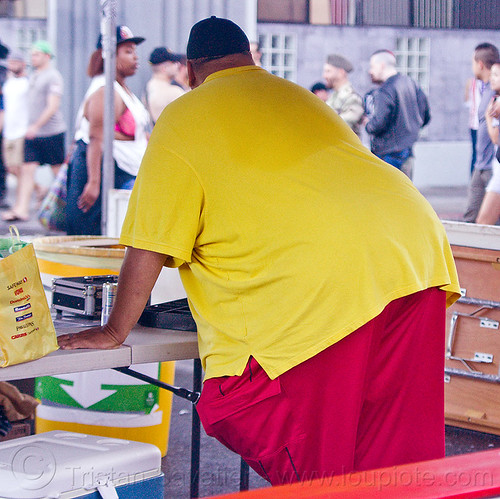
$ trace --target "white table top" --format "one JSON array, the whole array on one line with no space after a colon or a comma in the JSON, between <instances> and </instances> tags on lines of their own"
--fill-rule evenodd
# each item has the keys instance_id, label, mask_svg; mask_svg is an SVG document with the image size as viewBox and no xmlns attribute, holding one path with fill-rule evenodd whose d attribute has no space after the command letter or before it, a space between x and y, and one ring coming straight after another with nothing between
<instances>
[{"instance_id":1,"label":"white table top","mask_svg":"<svg viewBox=\"0 0 500 499\"><path fill-rule=\"evenodd\" d=\"M15 365L0 369L0 381L28 378L47 375L61 374L119 367L128 367L135 364L175 360L193 359L198 357L197 333L193 332L150 328L136 325L122 346L113 350L84 349L78 350L59 350L37 360ZM64 334L70 332L76 332L99 323L72 316L65 316L61 319L54 320L57 334Z\"/></svg>"},{"instance_id":2,"label":"white table top","mask_svg":"<svg viewBox=\"0 0 500 499\"><path fill-rule=\"evenodd\" d=\"M481 225L472 223L449 221L442 221L446 231L450 244L454 245L496 250L500 250L500 226Z\"/></svg>"},{"instance_id":3,"label":"white table top","mask_svg":"<svg viewBox=\"0 0 500 499\"><path fill-rule=\"evenodd\" d=\"M194 359L199 357L197 336L197 332L153 328L136 325L124 343L131 348L132 355L131 364L177 360Z\"/></svg>"}]
</instances>

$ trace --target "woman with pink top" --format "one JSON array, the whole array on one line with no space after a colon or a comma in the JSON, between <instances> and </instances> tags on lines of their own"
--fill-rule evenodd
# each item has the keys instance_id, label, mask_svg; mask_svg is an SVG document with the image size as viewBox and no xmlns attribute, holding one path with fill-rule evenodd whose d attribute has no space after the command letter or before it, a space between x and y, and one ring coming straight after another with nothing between
<instances>
[{"instance_id":1,"label":"woman with pink top","mask_svg":"<svg viewBox=\"0 0 500 499\"><path fill-rule=\"evenodd\" d=\"M101 182L102 172L104 105L104 90L105 82L101 38L99 38L97 49L91 56L88 68L88 73L92 80L77 115L75 139L76 146L69 163L67 205L67 234L97 235L101 233ZM113 147L113 157L115 161L115 188L124 189L132 189L147 143L147 131L150 125L150 117L140 99L131 92L125 84L126 78L135 74L138 67L138 59L135 46L145 41L143 37L135 37L127 26L117 26L116 79L114 83L115 97L115 127Z\"/></svg>"}]
</instances>

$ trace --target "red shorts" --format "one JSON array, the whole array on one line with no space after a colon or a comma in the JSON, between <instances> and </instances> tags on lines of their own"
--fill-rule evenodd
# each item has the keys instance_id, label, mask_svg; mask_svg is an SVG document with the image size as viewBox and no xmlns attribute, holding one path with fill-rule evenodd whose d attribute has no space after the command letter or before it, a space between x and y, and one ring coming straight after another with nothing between
<instances>
[{"instance_id":1,"label":"red shorts","mask_svg":"<svg viewBox=\"0 0 500 499\"><path fill-rule=\"evenodd\" d=\"M212 378L205 382L197 409L206 432L243 457L254 470L274 485L308 480L340 474L444 457L444 376L445 292L435 287L391 302L381 314L339 342L273 380L269 378L256 361L251 358L242 376Z\"/></svg>"}]
</instances>

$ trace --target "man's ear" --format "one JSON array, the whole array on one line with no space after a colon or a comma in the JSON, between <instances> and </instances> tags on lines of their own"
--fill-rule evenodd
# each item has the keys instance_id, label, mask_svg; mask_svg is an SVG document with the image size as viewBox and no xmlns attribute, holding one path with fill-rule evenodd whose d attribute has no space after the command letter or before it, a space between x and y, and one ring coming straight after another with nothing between
<instances>
[{"instance_id":1,"label":"man's ear","mask_svg":"<svg viewBox=\"0 0 500 499\"><path fill-rule=\"evenodd\" d=\"M187 60L187 64L186 62L187 67L188 79L188 83L191 89L195 88L197 85L195 72L191 61Z\"/></svg>"}]
</instances>

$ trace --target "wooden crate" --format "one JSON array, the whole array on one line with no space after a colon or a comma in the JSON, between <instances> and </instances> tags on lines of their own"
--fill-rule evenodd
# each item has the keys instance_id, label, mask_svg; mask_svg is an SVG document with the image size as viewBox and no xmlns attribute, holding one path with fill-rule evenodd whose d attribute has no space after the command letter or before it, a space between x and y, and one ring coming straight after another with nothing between
<instances>
[{"instance_id":1,"label":"wooden crate","mask_svg":"<svg viewBox=\"0 0 500 499\"><path fill-rule=\"evenodd\" d=\"M462 298L447 310L447 329L445 375L445 417L448 424L491 433L500 434L500 250L486 249L451 245L455 260L462 290Z\"/></svg>"}]
</instances>

